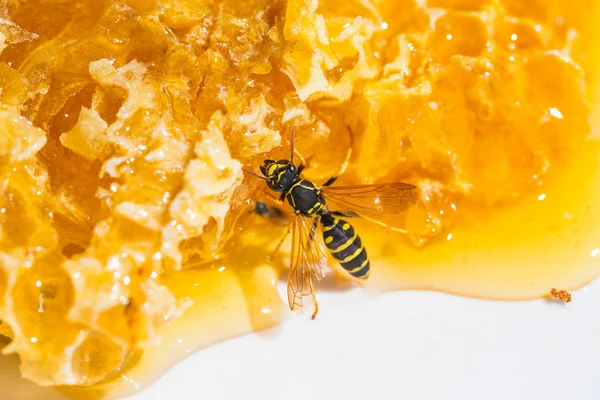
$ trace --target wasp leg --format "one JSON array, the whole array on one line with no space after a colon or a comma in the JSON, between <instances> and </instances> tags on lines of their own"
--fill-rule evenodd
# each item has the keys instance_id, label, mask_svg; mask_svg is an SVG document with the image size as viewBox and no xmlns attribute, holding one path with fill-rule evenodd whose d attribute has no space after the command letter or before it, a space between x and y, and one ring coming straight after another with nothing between
<instances>
[{"instance_id":1,"label":"wasp leg","mask_svg":"<svg viewBox=\"0 0 600 400\"><path fill-rule=\"evenodd\" d=\"M297 176L298 174L299 176L305 167L305 164L303 163L301 163L298 168L297 172Z\"/></svg>"},{"instance_id":2,"label":"wasp leg","mask_svg":"<svg viewBox=\"0 0 600 400\"><path fill-rule=\"evenodd\" d=\"M311 317L312 320L314 320L319 310L318 302L316 298L315 290L314 285L310 276L308 280L310 285L311 293L313 299L314 307L314 311ZM314 221L311 227L311 231L309 237L308 246L309 248L313 240L315 240L315 236L318 225L319 218L314 218Z\"/></svg>"},{"instance_id":3,"label":"wasp leg","mask_svg":"<svg viewBox=\"0 0 600 400\"><path fill-rule=\"evenodd\" d=\"M313 223L311 227L311 232L310 232L308 245L310 246L311 245L313 240L314 240L315 234L318 226L319 218L314 218Z\"/></svg>"},{"instance_id":4,"label":"wasp leg","mask_svg":"<svg viewBox=\"0 0 600 400\"><path fill-rule=\"evenodd\" d=\"M350 136L350 142L346 157L337 174L334 176L328 179L322 186L324 187L332 185L338 178L340 175L344 174L349 164L351 158L352 152L353 143L352 132L351 133L349 126L348 129Z\"/></svg>"},{"instance_id":5,"label":"wasp leg","mask_svg":"<svg viewBox=\"0 0 600 400\"><path fill-rule=\"evenodd\" d=\"M277 254L279 252L280 248L287 237L292 230L292 224L289 224L288 228L286 232L276 247L272 253L268 258L269 260L273 260Z\"/></svg>"},{"instance_id":6,"label":"wasp leg","mask_svg":"<svg viewBox=\"0 0 600 400\"><path fill-rule=\"evenodd\" d=\"M316 317L319 311L318 300L317 302L315 291L314 293L314 288L312 288L312 284L311 282L311 287L313 300L314 304L314 311L311 317L311 318L313 321Z\"/></svg>"},{"instance_id":7,"label":"wasp leg","mask_svg":"<svg viewBox=\"0 0 600 400\"><path fill-rule=\"evenodd\" d=\"M356 213L351 212L333 211L329 213L335 216L338 216L350 218L356 218L360 217L360 215Z\"/></svg>"},{"instance_id":8,"label":"wasp leg","mask_svg":"<svg viewBox=\"0 0 600 400\"><path fill-rule=\"evenodd\" d=\"M306 164L306 160L305 159L298 151L294 149L294 153L300 160L300 164L302 165Z\"/></svg>"},{"instance_id":9,"label":"wasp leg","mask_svg":"<svg viewBox=\"0 0 600 400\"><path fill-rule=\"evenodd\" d=\"M330 178L321 186L326 187L332 185L338 178L338 176L335 176Z\"/></svg>"}]
</instances>

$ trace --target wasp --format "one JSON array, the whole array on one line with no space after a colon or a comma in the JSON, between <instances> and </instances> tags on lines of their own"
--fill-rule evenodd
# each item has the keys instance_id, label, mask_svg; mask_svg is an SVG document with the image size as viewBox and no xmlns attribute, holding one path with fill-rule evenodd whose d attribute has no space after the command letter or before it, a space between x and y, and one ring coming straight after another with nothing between
<instances>
[{"instance_id":1,"label":"wasp","mask_svg":"<svg viewBox=\"0 0 600 400\"><path fill-rule=\"evenodd\" d=\"M312 296L315 308L312 316L314 320L319 310L315 292L315 284L325 276L327 265L326 249L349 275L360 280L366 280L370 273L370 262L367 251L354 227L345 218L362 218L387 227L383 220L386 216L398 213L403 210L403 200L413 198L414 185L399 182L378 184L347 186L331 186L346 169L350 161L352 146L350 145L345 161L338 173L319 186L313 182L302 178L301 174L305 166L303 162L296 166L294 162L294 133L292 130L290 145L291 154L289 160L264 160L260 166L260 174L245 169L246 172L266 181L268 188L279 195L278 201L282 205L286 199L293 210L294 216L287 232L292 232L292 246L287 289L290 310L302 309L304 296ZM288 235L285 235L274 250L275 254ZM322 242L317 236L319 221L321 226ZM267 214L267 209L260 205L260 210Z\"/></svg>"}]
</instances>

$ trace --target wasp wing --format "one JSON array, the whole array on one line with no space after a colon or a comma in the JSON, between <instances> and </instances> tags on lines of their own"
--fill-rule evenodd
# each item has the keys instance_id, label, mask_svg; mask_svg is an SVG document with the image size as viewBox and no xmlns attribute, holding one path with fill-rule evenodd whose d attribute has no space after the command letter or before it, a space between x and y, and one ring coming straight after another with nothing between
<instances>
[{"instance_id":1,"label":"wasp wing","mask_svg":"<svg viewBox=\"0 0 600 400\"><path fill-rule=\"evenodd\" d=\"M317 235L318 218L308 219L300 216L296 216L293 221L292 245L290 266L288 280L288 299L290 308L292 311L303 308L303 297L310 295L315 299L315 285L326 275L327 261L326 250L323 243ZM316 300L315 307L317 307Z\"/></svg>"},{"instance_id":2,"label":"wasp wing","mask_svg":"<svg viewBox=\"0 0 600 400\"><path fill-rule=\"evenodd\" d=\"M322 190L328 206L331 211L338 211L348 215L361 217L381 225L387 225L385 220L386 216L394 215L406 210L411 204L417 200L416 186L404 183L397 182L395 183L389 183L365 185L330 187L324 187Z\"/></svg>"}]
</instances>

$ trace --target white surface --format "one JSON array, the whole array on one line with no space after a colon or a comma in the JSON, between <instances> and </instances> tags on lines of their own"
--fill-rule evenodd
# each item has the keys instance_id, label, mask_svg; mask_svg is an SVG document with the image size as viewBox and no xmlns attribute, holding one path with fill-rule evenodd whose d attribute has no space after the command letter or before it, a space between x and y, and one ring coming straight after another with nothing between
<instances>
[{"instance_id":1,"label":"white surface","mask_svg":"<svg viewBox=\"0 0 600 400\"><path fill-rule=\"evenodd\" d=\"M381 399L540 400L557 399L600 400L600 280L588 287L573 293L573 303L561 304L543 300L528 302L486 302L429 292L397 292L370 297L360 290L318 293L322 312L314 322L307 314L290 319L281 327L265 333L251 335L219 344L194 354L176 366L153 385L127 400L179 399L245 399L276 400L339 399L350 400Z\"/></svg>"}]
</instances>

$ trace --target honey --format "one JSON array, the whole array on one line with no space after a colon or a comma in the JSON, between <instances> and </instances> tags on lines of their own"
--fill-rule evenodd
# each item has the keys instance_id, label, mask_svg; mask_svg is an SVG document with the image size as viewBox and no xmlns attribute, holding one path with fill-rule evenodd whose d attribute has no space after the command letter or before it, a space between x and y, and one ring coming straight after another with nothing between
<instances>
[{"instance_id":1,"label":"honey","mask_svg":"<svg viewBox=\"0 0 600 400\"><path fill-rule=\"evenodd\" d=\"M599 147L600 107L595 22L600 18L599 7L593 4L471 0L397 1L254 0L250 2L62 0L58 1L0 2L0 318L7 352L20 355L22 376L73 398L116 398L141 390L186 355L225 339L274 327L291 314L276 290L285 277L290 251L287 243L272 261L267 257L288 228L251 212L253 199L262 199L263 181L242 173L242 166L256 169L262 159L287 157L290 130L296 131L296 147L308 163L303 177L322 183L337 172L349 145L354 150L349 170L339 181L339 185L399 181L418 185L418 196L410 209L388 222L409 232L405 234L356 220L355 226L370 254L372 273L363 290L425 289L484 299L514 300L544 298L553 287L568 291L582 287L600 274L600 184ZM347 286L347 278L330 262L337 284Z\"/></svg>"}]
</instances>

